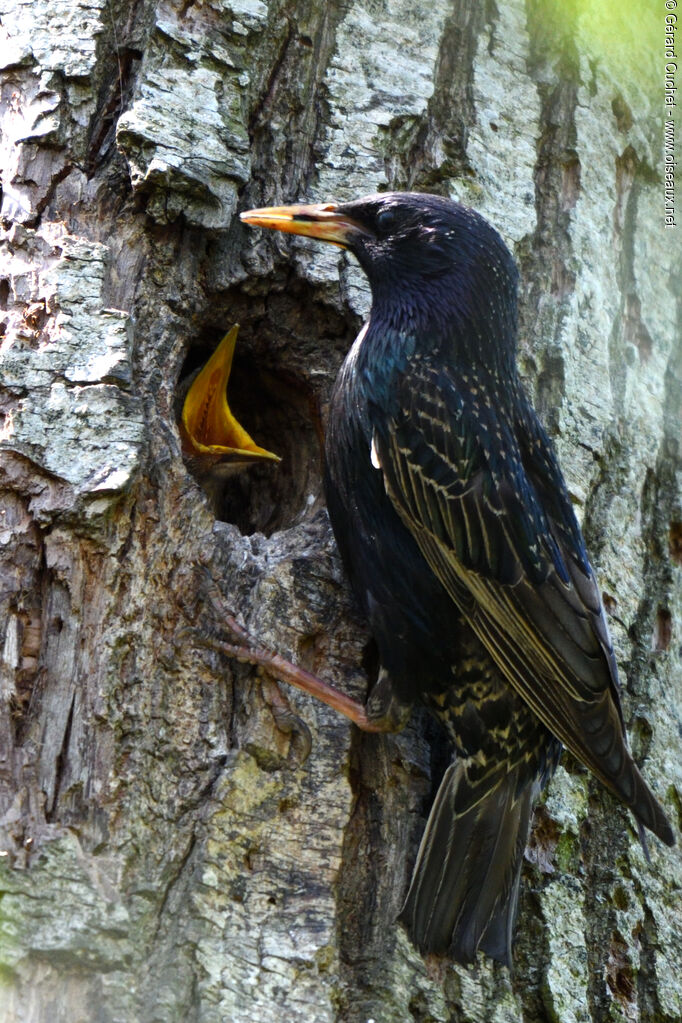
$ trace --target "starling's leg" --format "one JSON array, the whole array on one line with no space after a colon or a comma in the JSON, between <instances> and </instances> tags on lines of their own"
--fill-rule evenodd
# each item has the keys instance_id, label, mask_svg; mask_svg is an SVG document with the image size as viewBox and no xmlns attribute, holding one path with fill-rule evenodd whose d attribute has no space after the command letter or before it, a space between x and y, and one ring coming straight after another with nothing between
<instances>
[{"instance_id":1,"label":"starling's leg","mask_svg":"<svg viewBox=\"0 0 682 1023\"><path fill-rule=\"evenodd\" d=\"M380 732L393 730L395 726L392 720L369 718L364 706L304 669L293 664L277 653L260 646L238 622L226 606L214 581L206 570L207 596L217 613L221 624L234 638L236 642L225 642L204 634L199 637L202 644L240 662L252 664L260 668L273 678L290 684L308 693L347 717L362 730L370 732Z\"/></svg>"},{"instance_id":2,"label":"starling's leg","mask_svg":"<svg viewBox=\"0 0 682 1023\"><path fill-rule=\"evenodd\" d=\"M362 704L345 695L323 680L288 661L277 653L257 645L254 639L239 624L231 614L227 614L223 622L224 627L235 636L237 643L228 643L210 636L199 636L202 644L242 663L249 663L260 668L274 679L288 683L308 693L344 715L364 731L377 732L389 730L382 721L369 720Z\"/></svg>"}]
</instances>

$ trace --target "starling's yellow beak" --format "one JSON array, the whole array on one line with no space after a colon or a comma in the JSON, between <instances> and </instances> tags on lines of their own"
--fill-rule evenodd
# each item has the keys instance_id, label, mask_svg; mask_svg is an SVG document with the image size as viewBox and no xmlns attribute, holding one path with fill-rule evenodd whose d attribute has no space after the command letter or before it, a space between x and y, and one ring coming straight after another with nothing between
<instances>
[{"instance_id":1,"label":"starling's yellow beak","mask_svg":"<svg viewBox=\"0 0 682 1023\"><path fill-rule=\"evenodd\" d=\"M239 214L242 221L251 225L311 237L347 248L351 246L353 239L370 233L362 224L339 211L338 206L331 203L310 205L297 205L256 209Z\"/></svg>"},{"instance_id":2,"label":"starling's yellow beak","mask_svg":"<svg viewBox=\"0 0 682 1023\"><path fill-rule=\"evenodd\" d=\"M227 401L227 386L231 370L234 351L239 328L236 324L225 336L209 360L192 383L184 401L181 423L184 442L189 454L203 456L228 456L235 461L258 461L265 459L280 461L278 456L257 445L232 414Z\"/></svg>"}]
</instances>

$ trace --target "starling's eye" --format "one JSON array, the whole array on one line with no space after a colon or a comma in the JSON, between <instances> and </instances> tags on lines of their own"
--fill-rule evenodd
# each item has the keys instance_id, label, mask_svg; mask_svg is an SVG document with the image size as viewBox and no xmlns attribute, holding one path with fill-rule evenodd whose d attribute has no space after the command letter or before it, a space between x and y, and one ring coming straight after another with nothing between
<instances>
[{"instance_id":1,"label":"starling's eye","mask_svg":"<svg viewBox=\"0 0 682 1023\"><path fill-rule=\"evenodd\" d=\"M376 226L381 235L386 236L393 233L398 223L398 215L397 210L393 207L388 206L379 210L375 216Z\"/></svg>"}]
</instances>

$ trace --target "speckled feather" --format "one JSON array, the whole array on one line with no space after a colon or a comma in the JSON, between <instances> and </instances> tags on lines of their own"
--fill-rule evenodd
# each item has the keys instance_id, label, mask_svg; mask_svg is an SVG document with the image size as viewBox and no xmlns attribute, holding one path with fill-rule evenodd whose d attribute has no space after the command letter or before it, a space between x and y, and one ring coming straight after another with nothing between
<instances>
[{"instance_id":1,"label":"speckled feather","mask_svg":"<svg viewBox=\"0 0 682 1023\"><path fill-rule=\"evenodd\" d=\"M382 685L399 704L425 703L444 725L459 754L444 778L428 822L402 916L421 949L450 952L461 961L470 961L479 948L508 963L521 864L534 799L555 768L561 741L633 810L638 819L667 843L674 841L669 824L627 750L618 690L617 670L597 586L554 452L521 387L515 366L517 273L511 255L495 230L475 213L439 197L400 193L367 198L338 208L367 229L351 247L368 275L374 297L370 318L344 363L333 394L327 440L327 496L332 525L353 584L368 616L382 663Z\"/></svg>"}]
</instances>

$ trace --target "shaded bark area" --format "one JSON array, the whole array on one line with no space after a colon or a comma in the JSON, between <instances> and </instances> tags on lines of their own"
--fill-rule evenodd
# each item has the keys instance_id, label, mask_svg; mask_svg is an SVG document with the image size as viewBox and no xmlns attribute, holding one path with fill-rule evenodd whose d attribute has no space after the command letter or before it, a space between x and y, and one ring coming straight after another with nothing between
<instances>
[{"instance_id":1,"label":"shaded bark area","mask_svg":"<svg viewBox=\"0 0 682 1023\"><path fill-rule=\"evenodd\" d=\"M369 305L365 280L345 253L243 229L237 210L285 201L343 199L388 187L440 191L475 206L502 231L522 269L520 363L526 385L555 440L610 614L633 750L677 827L682 824L681 540L679 236L663 229L656 26L644 12L617 27L601 20L595 3L510 2L362 0L341 4L308 0L92 3L40 0L2 15L0 303L0 1004L7 1021L198 1021L342 1023L672 1022L682 1017L681 852L653 844L648 865L627 814L568 756L538 809L524 867L514 975L482 958L471 970L419 957L396 922L432 796L449 754L435 725L418 713L399 736L365 736L297 693L289 698L314 739L305 763L295 734L278 729L270 685L200 643L221 628L206 593L206 571L244 625L267 645L361 698L376 674L372 644L343 577L321 493L322 445L330 386ZM282 464L246 467L209 498L183 462L177 428L178 389L235 321L241 325L230 392L233 409L258 443L282 455Z\"/></svg>"}]
</instances>

